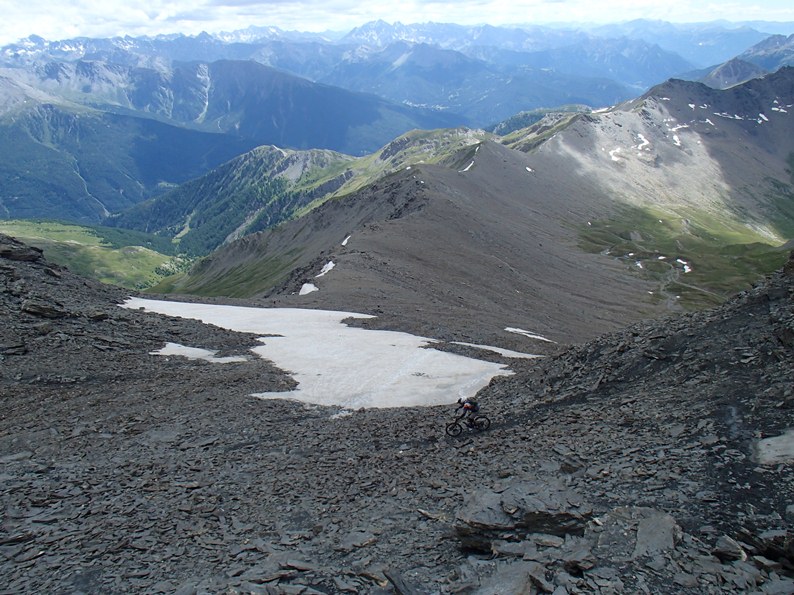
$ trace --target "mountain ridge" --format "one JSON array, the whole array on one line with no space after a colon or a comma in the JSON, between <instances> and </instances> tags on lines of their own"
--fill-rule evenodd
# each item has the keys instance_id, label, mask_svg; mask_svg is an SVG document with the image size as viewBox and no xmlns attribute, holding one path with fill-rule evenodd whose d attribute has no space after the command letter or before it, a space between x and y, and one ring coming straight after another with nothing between
<instances>
[{"instance_id":1,"label":"mountain ridge","mask_svg":"<svg viewBox=\"0 0 794 595\"><path fill-rule=\"evenodd\" d=\"M194 65L166 72L93 63L53 64L41 71L38 85L28 76L6 69L0 90L0 104L7 109L0 119L5 145L1 151L8 156L3 165L8 183L0 191L4 217L47 217L97 223L106 217L198 176L228 160L264 143L298 147L337 148L354 154L376 150L400 134L415 128L434 128L459 122L460 118L390 103L383 99L316 84L253 62L223 62L210 65ZM45 153L51 170L38 166ZM62 196L65 207L57 208L57 197ZM62 87L66 97L55 92Z\"/></svg>"},{"instance_id":2,"label":"mountain ridge","mask_svg":"<svg viewBox=\"0 0 794 595\"><path fill-rule=\"evenodd\" d=\"M553 328L569 341L590 339L588 332L604 332L633 318L716 304L753 278L780 265L783 246L794 234L787 196L792 193L788 159L794 154L789 113L768 111L794 97L792 69L723 92L698 83L672 80L630 103L600 113L560 115L551 125L547 119L502 139L486 136L436 165L407 161L393 173L278 227L222 247L185 276L164 284L157 290L262 299L267 304L346 310L353 303L383 321L415 300L425 304L412 331L424 335L455 336L467 316L475 316L492 329L485 342L515 349L515 338L502 330L508 327L534 328L553 337ZM558 305L555 293L570 296L570 304ZM334 262L333 272L317 277L327 262ZM590 307L577 310L579 300L590 300ZM482 278L491 279L487 291L480 287ZM759 114L762 107L770 114L765 121ZM304 285L318 290L303 294Z\"/></svg>"}]
</instances>

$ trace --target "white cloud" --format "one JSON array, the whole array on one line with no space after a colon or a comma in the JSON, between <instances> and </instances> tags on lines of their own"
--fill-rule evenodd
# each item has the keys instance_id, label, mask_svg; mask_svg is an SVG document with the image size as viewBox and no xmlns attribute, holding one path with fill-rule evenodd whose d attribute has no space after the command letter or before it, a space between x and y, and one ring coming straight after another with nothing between
<instances>
[{"instance_id":1,"label":"white cloud","mask_svg":"<svg viewBox=\"0 0 794 595\"><path fill-rule=\"evenodd\" d=\"M739 2L698 4L689 1L619 0L597 6L586 0L554 0L482 1L478 0L384 3L367 3L349 0L267 0L148 0L140 4L119 0L75 0L69 3L58 0L0 0L0 43L9 43L34 33L53 40L81 36L152 35L177 32L194 35L202 31L215 32L243 29L251 25L274 26L289 30L316 31L334 30L346 31L372 20L409 23L434 21L467 24L494 24L568 22L614 22L642 18L687 22L708 21L718 18L735 21L744 20L794 21L794 9L789 0L765 0L752 3Z\"/></svg>"}]
</instances>

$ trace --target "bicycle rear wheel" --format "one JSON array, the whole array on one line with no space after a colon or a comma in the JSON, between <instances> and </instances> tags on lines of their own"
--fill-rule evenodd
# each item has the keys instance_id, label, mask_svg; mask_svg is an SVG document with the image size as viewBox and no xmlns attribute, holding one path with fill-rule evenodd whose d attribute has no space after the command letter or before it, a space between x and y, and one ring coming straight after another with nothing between
<instances>
[{"instance_id":1,"label":"bicycle rear wheel","mask_svg":"<svg viewBox=\"0 0 794 595\"><path fill-rule=\"evenodd\" d=\"M482 416L477 416L473 421L474 426L477 430L482 431L487 430L490 426L490 421L488 417Z\"/></svg>"},{"instance_id":2,"label":"bicycle rear wheel","mask_svg":"<svg viewBox=\"0 0 794 595\"><path fill-rule=\"evenodd\" d=\"M457 422L451 422L445 427L446 433L450 436L455 437L461 434L463 427Z\"/></svg>"}]
</instances>

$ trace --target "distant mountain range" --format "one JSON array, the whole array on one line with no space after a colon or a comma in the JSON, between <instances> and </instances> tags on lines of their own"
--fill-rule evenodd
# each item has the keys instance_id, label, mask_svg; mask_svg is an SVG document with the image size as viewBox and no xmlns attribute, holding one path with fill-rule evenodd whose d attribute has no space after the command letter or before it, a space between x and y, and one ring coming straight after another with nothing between
<instances>
[{"instance_id":1,"label":"distant mountain range","mask_svg":"<svg viewBox=\"0 0 794 595\"><path fill-rule=\"evenodd\" d=\"M738 55L748 48L762 41L778 31L770 31L764 28L765 23L757 23L759 28L722 22L682 24L640 19L624 23L599 26L592 29L590 33L609 38L626 38L636 40L654 40L661 48L677 54L686 60L699 67L718 64ZM787 29L789 33L794 32L794 24L789 24Z\"/></svg>"},{"instance_id":2,"label":"distant mountain range","mask_svg":"<svg viewBox=\"0 0 794 595\"><path fill-rule=\"evenodd\" d=\"M0 119L3 184L0 188L0 217L55 217L94 223L203 174L227 160L260 145L275 145L289 150L326 149L358 156L372 153L406 131L464 126L491 127L515 115L567 105L579 110L617 104L672 76L683 75L705 60L736 58L759 67L711 67L692 77L722 88L792 62L791 39L727 25L691 26L639 21L615 28L577 29L470 27L434 23L411 25L372 22L336 39L258 27L216 36L207 35L49 41L34 36L0 49ZM696 48L711 48L708 57L695 57Z\"/></svg>"},{"instance_id":3,"label":"distant mountain range","mask_svg":"<svg viewBox=\"0 0 794 595\"><path fill-rule=\"evenodd\" d=\"M611 103L616 95L625 100L670 77L717 65L733 58L771 35L765 31L723 23L685 25L641 20L620 25L597 27L586 31L580 28L464 26L440 23L411 24L375 22L365 24L336 39L263 27L213 36L205 33L194 37L175 35L152 38L75 39L51 42L34 36L0 49L0 63L16 68L38 63L84 60L157 70L171 68L175 62L216 62L222 60L252 60L302 77L356 91L372 92L385 98L414 105L426 105L468 116L476 126L491 125L520 111L578 101L596 107ZM496 93L509 83L514 98L501 101Z\"/></svg>"},{"instance_id":4,"label":"distant mountain range","mask_svg":"<svg viewBox=\"0 0 794 595\"><path fill-rule=\"evenodd\" d=\"M684 78L696 79L712 87L724 89L777 70L785 66L794 66L794 36L773 35L750 48L735 58L715 67Z\"/></svg>"},{"instance_id":5,"label":"distant mountain range","mask_svg":"<svg viewBox=\"0 0 794 595\"><path fill-rule=\"evenodd\" d=\"M458 124L463 119L438 112L396 104L383 99L311 82L252 61L222 61L211 63L181 63L159 70L82 60L71 62L37 62L24 69L4 69L0 74L0 153L5 157L0 165L5 181L0 190L0 214L5 217L53 217L93 223L200 175L241 153L263 144L300 148L327 148L353 154L369 153L410 129L433 129Z\"/></svg>"}]
</instances>

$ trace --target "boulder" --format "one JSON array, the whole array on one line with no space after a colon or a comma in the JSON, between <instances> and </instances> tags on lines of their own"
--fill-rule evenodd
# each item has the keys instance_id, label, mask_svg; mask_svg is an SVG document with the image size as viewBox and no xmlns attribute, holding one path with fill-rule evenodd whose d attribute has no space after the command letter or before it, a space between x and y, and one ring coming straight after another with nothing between
<instances>
[{"instance_id":1,"label":"boulder","mask_svg":"<svg viewBox=\"0 0 794 595\"><path fill-rule=\"evenodd\" d=\"M479 589L475 591L476 595L512 595L518 593L550 593L554 591L554 586L547 580L544 566L535 562L517 561L498 564L494 573L483 582Z\"/></svg>"},{"instance_id":2,"label":"boulder","mask_svg":"<svg viewBox=\"0 0 794 595\"><path fill-rule=\"evenodd\" d=\"M58 305L53 303L47 303L40 301L30 299L24 301L21 306L22 311L38 316L46 318L54 319L67 317L70 314L64 309Z\"/></svg>"},{"instance_id":3,"label":"boulder","mask_svg":"<svg viewBox=\"0 0 794 595\"><path fill-rule=\"evenodd\" d=\"M747 554L739 543L727 535L724 535L718 538L712 551L712 553L722 561L728 561L739 560L743 561L747 559Z\"/></svg>"},{"instance_id":4,"label":"boulder","mask_svg":"<svg viewBox=\"0 0 794 595\"><path fill-rule=\"evenodd\" d=\"M489 490L482 490L470 496L456 515L454 528L463 548L491 553L494 541L524 541L529 534L543 534L559 536L572 535L583 535L588 520L592 514L592 510L579 495L559 484L536 482L518 482L500 493Z\"/></svg>"},{"instance_id":5,"label":"boulder","mask_svg":"<svg viewBox=\"0 0 794 595\"><path fill-rule=\"evenodd\" d=\"M681 538L682 532L680 527L669 514L655 509L643 507L620 507L603 516L589 528L588 536L596 542L595 553L597 557L617 562L624 562L644 557L653 558L674 548Z\"/></svg>"},{"instance_id":6,"label":"boulder","mask_svg":"<svg viewBox=\"0 0 794 595\"><path fill-rule=\"evenodd\" d=\"M0 239L0 258L3 258L14 261L33 262L39 261L43 259L43 251L38 248L24 244L14 239L3 235Z\"/></svg>"}]
</instances>

